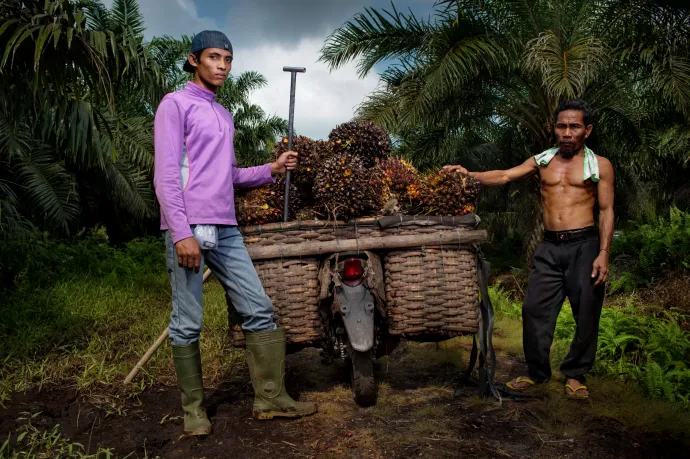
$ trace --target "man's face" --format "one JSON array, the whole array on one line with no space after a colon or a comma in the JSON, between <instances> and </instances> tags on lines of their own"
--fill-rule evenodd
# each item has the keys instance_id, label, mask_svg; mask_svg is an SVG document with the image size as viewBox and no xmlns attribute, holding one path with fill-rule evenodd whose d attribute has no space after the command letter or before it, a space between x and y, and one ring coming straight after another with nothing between
<instances>
[{"instance_id":1,"label":"man's face","mask_svg":"<svg viewBox=\"0 0 690 459\"><path fill-rule=\"evenodd\" d=\"M227 78L232 66L233 57L230 51L217 48L208 48L203 50L198 62L193 54L189 56L189 60L192 65L196 66L196 77L200 78L204 84L218 88L222 86Z\"/></svg>"},{"instance_id":2,"label":"man's face","mask_svg":"<svg viewBox=\"0 0 690 459\"><path fill-rule=\"evenodd\" d=\"M585 141L592 131L592 125L585 126L584 119L584 112L580 110L565 110L559 113L555 126L555 132L559 146L559 152L563 157L567 159L572 157L576 154L584 147Z\"/></svg>"}]
</instances>

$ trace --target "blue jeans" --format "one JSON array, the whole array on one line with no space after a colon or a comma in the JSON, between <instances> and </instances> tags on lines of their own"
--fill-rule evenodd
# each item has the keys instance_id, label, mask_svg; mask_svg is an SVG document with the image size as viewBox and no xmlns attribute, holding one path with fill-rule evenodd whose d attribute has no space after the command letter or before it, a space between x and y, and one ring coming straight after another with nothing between
<instances>
[{"instance_id":1,"label":"blue jeans","mask_svg":"<svg viewBox=\"0 0 690 459\"><path fill-rule=\"evenodd\" d=\"M243 318L243 330L254 332L276 329L276 325L273 318L274 309L271 301L265 292L243 242L243 238L237 227L218 225L218 244L214 250L202 250L201 270L197 273L192 270L178 266L176 249L169 231L166 232L166 263L172 290L172 310L169 328L169 335L174 344L189 344L198 340L202 329L202 306L203 268L205 262L223 286L237 311Z\"/></svg>"}]
</instances>

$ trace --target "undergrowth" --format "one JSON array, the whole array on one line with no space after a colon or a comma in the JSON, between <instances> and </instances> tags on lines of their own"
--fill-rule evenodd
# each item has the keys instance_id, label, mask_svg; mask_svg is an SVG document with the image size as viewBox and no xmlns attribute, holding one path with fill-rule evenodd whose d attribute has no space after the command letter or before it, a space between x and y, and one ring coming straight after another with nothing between
<instances>
[{"instance_id":1,"label":"undergrowth","mask_svg":"<svg viewBox=\"0 0 690 459\"><path fill-rule=\"evenodd\" d=\"M613 275L611 281L611 293L620 292L630 292L639 288L646 287L672 273L690 272L690 214L672 207L667 218L663 217L645 222L634 224L631 229L622 231L620 235L613 240L611 257Z\"/></svg>"}]
</instances>

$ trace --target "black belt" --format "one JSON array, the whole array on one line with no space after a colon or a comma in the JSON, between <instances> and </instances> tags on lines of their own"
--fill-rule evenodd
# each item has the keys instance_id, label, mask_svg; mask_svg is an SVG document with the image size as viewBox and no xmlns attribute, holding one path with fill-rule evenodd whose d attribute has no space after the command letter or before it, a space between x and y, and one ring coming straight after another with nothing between
<instances>
[{"instance_id":1,"label":"black belt","mask_svg":"<svg viewBox=\"0 0 690 459\"><path fill-rule=\"evenodd\" d=\"M599 235L595 226L575 230L557 231L544 230L544 240L555 242L562 242L582 240L590 238Z\"/></svg>"}]
</instances>

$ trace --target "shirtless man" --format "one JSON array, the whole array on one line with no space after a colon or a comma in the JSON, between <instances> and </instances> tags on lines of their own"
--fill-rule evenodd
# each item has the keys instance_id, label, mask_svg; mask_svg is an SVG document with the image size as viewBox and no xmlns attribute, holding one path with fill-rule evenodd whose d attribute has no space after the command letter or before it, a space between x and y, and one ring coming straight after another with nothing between
<instances>
[{"instance_id":1,"label":"shirtless man","mask_svg":"<svg viewBox=\"0 0 690 459\"><path fill-rule=\"evenodd\" d=\"M535 384L546 382L551 376L550 351L557 318L565 298L569 298L576 325L576 331L569 352L559 369L565 378L565 393L572 398L587 398L589 393L585 384L585 375L593 367L597 348L598 328L604 295L604 287L609 275L609 253L614 227L614 173L610 161L591 152L584 144L592 131L590 107L582 100L566 100L557 107L554 117L558 146L528 159L522 164L511 169L482 172L469 172L460 165L445 167L468 174L484 185L494 186L501 185L539 173L540 178L545 230L543 240L536 250L523 309L523 347L529 375L516 378L506 384L512 390L523 390ZM600 208L598 233L594 226L594 204Z\"/></svg>"}]
</instances>

